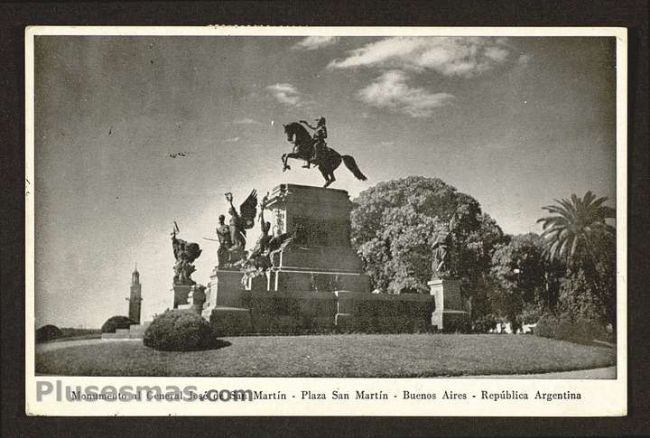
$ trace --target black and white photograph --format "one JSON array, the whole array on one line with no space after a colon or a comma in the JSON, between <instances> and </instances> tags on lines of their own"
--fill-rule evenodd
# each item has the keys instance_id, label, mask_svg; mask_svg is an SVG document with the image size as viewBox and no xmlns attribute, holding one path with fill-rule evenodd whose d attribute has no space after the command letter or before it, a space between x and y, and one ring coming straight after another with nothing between
<instances>
[{"instance_id":1,"label":"black and white photograph","mask_svg":"<svg viewBox=\"0 0 650 438\"><path fill-rule=\"evenodd\" d=\"M218 27L201 28L35 27L26 29L27 141L25 190L27 207L26 399L28 413L42 415L263 415L351 415L497 415L506 408L510 415L626 415L626 195L626 30L610 28L401 28ZM607 391L609 403L596 402Z\"/></svg>"}]
</instances>

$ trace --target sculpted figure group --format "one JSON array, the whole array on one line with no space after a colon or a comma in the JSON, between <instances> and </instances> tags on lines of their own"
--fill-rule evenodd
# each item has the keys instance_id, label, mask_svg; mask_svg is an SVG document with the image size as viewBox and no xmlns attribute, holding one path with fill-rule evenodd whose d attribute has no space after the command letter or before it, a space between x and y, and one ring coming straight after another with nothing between
<instances>
[{"instance_id":1,"label":"sculpted figure group","mask_svg":"<svg viewBox=\"0 0 650 438\"><path fill-rule=\"evenodd\" d=\"M219 215L219 223L216 229L219 242L218 257L219 269L236 269L245 272L243 282L253 277L260 275L272 267L272 258L274 254L280 252L291 242L293 235L289 233L282 233L278 230L271 236L271 223L265 220L264 211L268 202L268 193L263 199L260 205L259 221L260 225L260 236L250 253L245 251L246 241L246 231L253 228L257 210L257 193L254 189L240 207L239 213L233 204L233 197L231 193L226 193L226 199L230 206L229 210L230 218L229 224L225 225L225 215Z\"/></svg>"},{"instance_id":2,"label":"sculpted figure group","mask_svg":"<svg viewBox=\"0 0 650 438\"><path fill-rule=\"evenodd\" d=\"M225 223L225 216L220 214L218 225L216 231L219 243L218 256L218 264L221 269L225 269L232 268L236 262L243 258L246 244L246 231L253 227L257 209L257 194L254 189L240 207L239 213L233 204L233 198L232 193L226 193L226 199L229 204L229 212L230 218L228 226Z\"/></svg>"}]
</instances>

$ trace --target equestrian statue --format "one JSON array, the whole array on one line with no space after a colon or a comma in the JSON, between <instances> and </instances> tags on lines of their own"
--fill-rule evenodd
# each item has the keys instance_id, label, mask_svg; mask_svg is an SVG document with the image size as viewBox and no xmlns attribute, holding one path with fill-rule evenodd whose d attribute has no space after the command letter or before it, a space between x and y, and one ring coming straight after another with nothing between
<instances>
[{"instance_id":1,"label":"equestrian statue","mask_svg":"<svg viewBox=\"0 0 650 438\"><path fill-rule=\"evenodd\" d=\"M287 164L288 158L301 159L305 161L304 168L309 168L313 165L317 167L320 171L325 180L324 187L327 187L335 181L334 172L340 165L342 161L356 178L363 181L367 179L365 175L359 169L354 158L350 155L345 155L341 156L337 151L327 146L325 140L327 137L326 120L323 116L316 120L316 126L312 126L307 122L303 120L299 122L293 122L283 126L289 142L293 142L294 146L293 153L282 154L283 171L289 170L290 166ZM305 126L314 132L312 136L305 127Z\"/></svg>"}]
</instances>

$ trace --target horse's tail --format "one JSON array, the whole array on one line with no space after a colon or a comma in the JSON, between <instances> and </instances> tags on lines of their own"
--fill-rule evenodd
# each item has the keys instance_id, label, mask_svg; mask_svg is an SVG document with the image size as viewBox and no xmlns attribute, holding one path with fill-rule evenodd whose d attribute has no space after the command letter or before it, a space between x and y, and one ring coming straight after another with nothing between
<instances>
[{"instance_id":1,"label":"horse's tail","mask_svg":"<svg viewBox=\"0 0 650 438\"><path fill-rule=\"evenodd\" d=\"M352 156L348 155L342 155L342 159L345 165L353 174L356 178L363 181L367 180L367 177L362 173L357 165L355 160Z\"/></svg>"}]
</instances>

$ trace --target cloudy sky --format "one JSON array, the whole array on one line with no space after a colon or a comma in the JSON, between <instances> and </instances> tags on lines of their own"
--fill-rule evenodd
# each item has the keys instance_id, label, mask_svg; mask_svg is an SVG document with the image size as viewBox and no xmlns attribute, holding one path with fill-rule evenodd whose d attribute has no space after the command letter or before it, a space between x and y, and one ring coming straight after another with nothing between
<instances>
[{"instance_id":1,"label":"cloudy sky","mask_svg":"<svg viewBox=\"0 0 650 438\"><path fill-rule=\"evenodd\" d=\"M226 212L224 193L231 191L240 202L253 187L263 194L279 183L323 184L319 171L302 169L298 163L287 174L281 171L280 155L290 150L281 123L326 116L330 147L355 157L369 181L359 182L342 166L333 187L348 190L352 197L381 181L413 175L436 177L475 197L507 233L539 231L536 221L551 200L590 190L615 200L615 44L613 38L361 37L140 37L36 36L35 45L36 324L99 327L108 316L126 313L131 270L137 262L143 285L143 319L170 306L173 258L169 237L172 221L178 221L182 238L200 243L203 249L193 279L205 284L216 261L216 244L202 238L213 238L217 215ZM185 156L169 157L183 151Z\"/></svg>"}]
</instances>

